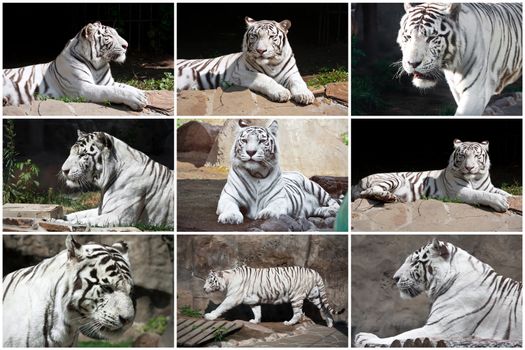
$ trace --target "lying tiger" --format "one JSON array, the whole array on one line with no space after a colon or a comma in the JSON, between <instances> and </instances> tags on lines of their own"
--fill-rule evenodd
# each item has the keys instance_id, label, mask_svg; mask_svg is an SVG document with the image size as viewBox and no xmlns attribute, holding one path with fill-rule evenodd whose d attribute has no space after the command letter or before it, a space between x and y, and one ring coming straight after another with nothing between
<instances>
[{"instance_id":1,"label":"lying tiger","mask_svg":"<svg viewBox=\"0 0 525 350\"><path fill-rule=\"evenodd\" d=\"M447 168L440 170L413 172L383 173L368 176L360 180L358 184L352 187L352 199L361 198L367 198L387 202L409 202L424 198L435 198L439 199L446 198L456 199L468 204L489 206L499 212L505 212L509 207L507 200L510 194L492 185L489 172L490 162L488 152L489 142L463 142L457 139L454 142L454 150L450 157Z\"/></svg>"},{"instance_id":2,"label":"lying tiger","mask_svg":"<svg viewBox=\"0 0 525 350\"><path fill-rule=\"evenodd\" d=\"M300 173L296 172L281 172L279 164L279 147L277 141L278 124L274 120L267 128L255 126L247 126L239 119L240 131L232 148L231 159L231 168L228 175L228 179L221 193L217 208L218 222L225 224L242 224L244 217L240 209L246 210L246 216L251 219L259 219L278 218L282 215L288 215L295 218L316 216L321 217L330 217L335 216L339 208L339 202L331 197L323 188Z\"/></svg>"},{"instance_id":3,"label":"lying tiger","mask_svg":"<svg viewBox=\"0 0 525 350\"><path fill-rule=\"evenodd\" d=\"M68 42L63 50L53 62L3 70L3 105L13 105L30 104L37 94L43 96L54 98L69 97L73 98L80 97L92 102L101 103L111 102L125 104L134 110L142 110L148 103L146 95L143 91L128 85L115 82L112 76L109 62L121 63L125 62L128 43L120 37L115 29L102 25L99 21L85 25L76 36Z\"/></svg>"},{"instance_id":4,"label":"lying tiger","mask_svg":"<svg viewBox=\"0 0 525 350\"><path fill-rule=\"evenodd\" d=\"M482 262L467 252L450 243L434 240L408 256L393 278L399 289L401 298L411 299L425 292L431 301L429 316L424 326L389 337L381 338L371 333L358 333L355 337L356 346L364 347L368 345L389 345L396 340L403 341L409 339L423 338L446 339L468 339L472 337L499 340L522 340L522 283L503 276L494 271L491 266Z\"/></svg>"}]
</instances>

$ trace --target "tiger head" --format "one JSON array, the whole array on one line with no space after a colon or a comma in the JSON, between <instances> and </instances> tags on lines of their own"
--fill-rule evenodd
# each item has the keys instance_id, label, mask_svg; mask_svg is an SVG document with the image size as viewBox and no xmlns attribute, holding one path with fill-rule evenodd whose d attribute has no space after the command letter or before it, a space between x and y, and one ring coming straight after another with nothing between
<instances>
[{"instance_id":1,"label":"tiger head","mask_svg":"<svg viewBox=\"0 0 525 350\"><path fill-rule=\"evenodd\" d=\"M426 3L415 6L405 3L406 14L402 17L398 34L397 41L401 48L402 54L402 66L405 72L413 76L412 82L416 87L424 89L435 86L441 70L451 63L454 56L456 44L455 27L461 4L446 4Z\"/></svg>"},{"instance_id":2,"label":"tiger head","mask_svg":"<svg viewBox=\"0 0 525 350\"><path fill-rule=\"evenodd\" d=\"M67 268L72 274L69 287L72 293L67 305L67 310L72 313L71 318L77 324L84 335L97 339L106 339L120 335L132 325L135 317L135 305L134 286L127 253L128 247L126 243L119 242L109 246L96 243L89 243L82 245L69 236L66 240L67 256Z\"/></svg>"},{"instance_id":3,"label":"tiger head","mask_svg":"<svg viewBox=\"0 0 525 350\"><path fill-rule=\"evenodd\" d=\"M246 170L251 176L259 178L266 178L278 163L278 157L277 136L278 126L277 121L273 121L267 128L255 126L246 126L242 120L239 121L240 130L232 149L232 166Z\"/></svg>"},{"instance_id":4,"label":"tiger head","mask_svg":"<svg viewBox=\"0 0 525 350\"><path fill-rule=\"evenodd\" d=\"M225 281L223 277L223 273L222 271L216 272L212 270L211 269L205 281L204 287L203 288L206 294L207 293L211 293L217 291L223 291L226 289L226 285Z\"/></svg>"},{"instance_id":5,"label":"tiger head","mask_svg":"<svg viewBox=\"0 0 525 350\"><path fill-rule=\"evenodd\" d=\"M125 62L128 45L127 41L120 37L115 29L101 24L99 21L94 23L90 23L83 27L78 36L83 46L85 53L94 61L101 61L101 63L115 62L120 63Z\"/></svg>"},{"instance_id":6,"label":"tiger head","mask_svg":"<svg viewBox=\"0 0 525 350\"><path fill-rule=\"evenodd\" d=\"M61 177L65 180L67 185L71 187L85 187L92 185L102 187L106 173L109 173L108 160L113 150L113 143L111 135L101 132L86 133L77 129L78 138L76 143L71 147L69 156L61 167Z\"/></svg>"},{"instance_id":7,"label":"tiger head","mask_svg":"<svg viewBox=\"0 0 525 350\"><path fill-rule=\"evenodd\" d=\"M472 180L481 178L489 172L490 164L488 153L489 141L484 141L480 143L474 142L463 142L455 138L454 143L454 150L450 157L448 167L456 176Z\"/></svg>"},{"instance_id":8,"label":"tiger head","mask_svg":"<svg viewBox=\"0 0 525 350\"><path fill-rule=\"evenodd\" d=\"M284 20L279 23L274 21L266 20L257 21L245 16L245 21L247 25L247 29L244 35L243 44L243 51L250 58L254 60L260 65L274 65L279 64L288 53L289 47L286 35L291 25L290 20Z\"/></svg>"},{"instance_id":9,"label":"tiger head","mask_svg":"<svg viewBox=\"0 0 525 350\"><path fill-rule=\"evenodd\" d=\"M449 250L446 243L434 239L432 242L422 247L407 257L403 265L397 271L393 277L399 289L401 298L406 299L413 298L425 291L429 291L438 281L443 280L450 268L449 259Z\"/></svg>"}]
</instances>

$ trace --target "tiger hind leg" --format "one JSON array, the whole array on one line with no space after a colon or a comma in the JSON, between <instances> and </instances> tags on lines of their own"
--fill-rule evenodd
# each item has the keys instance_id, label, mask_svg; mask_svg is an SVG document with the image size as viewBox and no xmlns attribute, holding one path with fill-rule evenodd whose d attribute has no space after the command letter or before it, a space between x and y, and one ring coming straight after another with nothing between
<instances>
[{"instance_id":1,"label":"tiger hind leg","mask_svg":"<svg viewBox=\"0 0 525 350\"><path fill-rule=\"evenodd\" d=\"M248 321L255 324L262 322L261 321L261 306L259 305L255 305L250 307L254 315L254 318Z\"/></svg>"},{"instance_id":2,"label":"tiger hind leg","mask_svg":"<svg viewBox=\"0 0 525 350\"><path fill-rule=\"evenodd\" d=\"M392 193L388 191L385 190L379 186L374 186L361 191L359 197L369 199L376 200L389 203L398 201L398 197Z\"/></svg>"},{"instance_id":3,"label":"tiger hind leg","mask_svg":"<svg viewBox=\"0 0 525 350\"><path fill-rule=\"evenodd\" d=\"M302 308L303 306L303 299L300 300L292 302L293 316L290 320L284 322L284 325L288 325L287 326L296 324L301 318L303 314Z\"/></svg>"},{"instance_id":4,"label":"tiger hind leg","mask_svg":"<svg viewBox=\"0 0 525 350\"><path fill-rule=\"evenodd\" d=\"M326 308L322 306L322 303L319 296L316 297L307 299L311 302L317 307L323 320L327 323L327 327L332 328L333 326L333 320L332 316L328 310L326 310Z\"/></svg>"}]
</instances>

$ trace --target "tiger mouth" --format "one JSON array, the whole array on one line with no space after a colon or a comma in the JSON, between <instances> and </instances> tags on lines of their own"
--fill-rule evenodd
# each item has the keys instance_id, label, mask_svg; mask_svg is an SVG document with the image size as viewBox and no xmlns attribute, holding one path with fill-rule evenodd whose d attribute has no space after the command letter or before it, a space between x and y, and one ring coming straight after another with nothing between
<instances>
[{"instance_id":1,"label":"tiger mouth","mask_svg":"<svg viewBox=\"0 0 525 350\"><path fill-rule=\"evenodd\" d=\"M432 81L436 81L436 78L431 75L426 74L415 71L413 73L413 78L416 79Z\"/></svg>"}]
</instances>

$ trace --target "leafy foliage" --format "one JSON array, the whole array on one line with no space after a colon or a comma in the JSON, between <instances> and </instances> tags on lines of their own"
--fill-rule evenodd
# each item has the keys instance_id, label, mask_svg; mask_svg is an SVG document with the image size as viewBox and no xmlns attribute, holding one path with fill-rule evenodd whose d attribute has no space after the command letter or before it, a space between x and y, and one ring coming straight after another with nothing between
<instances>
[{"instance_id":1,"label":"leafy foliage","mask_svg":"<svg viewBox=\"0 0 525 350\"><path fill-rule=\"evenodd\" d=\"M168 317L161 315L151 318L144 326L144 332L149 332L156 333L160 335L162 335L166 330L168 322Z\"/></svg>"},{"instance_id":2,"label":"leafy foliage","mask_svg":"<svg viewBox=\"0 0 525 350\"><path fill-rule=\"evenodd\" d=\"M189 306L188 305L184 305L180 307L180 313L185 316L189 317L193 317L198 318L202 317L202 315L200 311L193 309Z\"/></svg>"},{"instance_id":3,"label":"leafy foliage","mask_svg":"<svg viewBox=\"0 0 525 350\"><path fill-rule=\"evenodd\" d=\"M348 73L346 69L340 67L333 69L328 68L324 67L326 68L321 68L320 73L315 75L312 79L308 80L307 85L311 87L319 87L324 86L330 83L343 82L348 82Z\"/></svg>"},{"instance_id":4,"label":"leafy foliage","mask_svg":"<svg viewBox=\"0 0 525 350\"><path fill-rule=\"evenodd\" d=\"M165 72L163 78L157 79L148 79L144 80L132 79L124 82L124 83L132 86L142 90L167 90L174 91L174 77L173 73L169 72Z\"/></svg>"}]
</instances>

